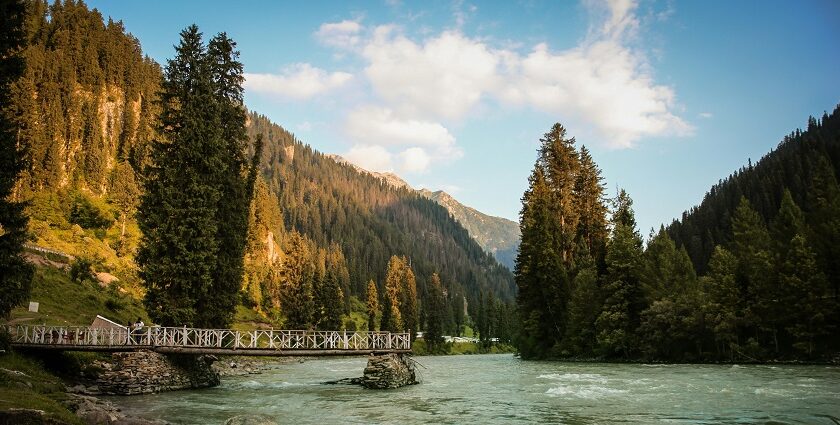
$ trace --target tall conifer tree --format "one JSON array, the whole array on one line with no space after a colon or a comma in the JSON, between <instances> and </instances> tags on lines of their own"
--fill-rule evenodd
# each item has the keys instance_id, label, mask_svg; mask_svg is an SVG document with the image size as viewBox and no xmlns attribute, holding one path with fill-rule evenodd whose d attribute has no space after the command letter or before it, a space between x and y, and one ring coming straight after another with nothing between
<instances>
[{"instance_id":1,"label":"tall conifer tree","mask_svg":"<svg viewBox=\"0 0 840 425\"><path fill-rule=\"evenodd\" d=\"M227 203L248 200L250 193L241 182L245 177L241 168L231 173L232 165L242 161L229 159L242 153L236 147L241 146L241 138L232 142L224 138L243 133L241 128L237 131L225 111L237 99L219 93L242 93L240 87L227 87L225 92L217 77L217 56L208 54L197 26L193 25L182 31L175 58L168 61L161 96L160 132L165 138L153 145L152 164L146 174L145 191L137 218L143 234L137 259L141 269L140 274L148 288L145 303L151 317L159 324L210 327L225 326L231 317L241 282L242 269L241 264L247 230L247 201L236 206L244 211L228 211ZM240 181L232 193L229 179ZM234 191L241 196L228 199Z\"/></svg>"},{"instance_id":2,"label":"tall conifer tree","mask_svg":"<svg viewBox=\"0 0 840 425\"><path fill-rule=\"evenodd\" d=\"M367 286L366 299L366 308L368 319L368 331L372 332L376 330L376 319L379 312L379 297L376 284L371 278Z\"/></svg>"},{"instance_id":3,"label":"tall conifer tree","mask_svg":"<svg viewBox=\"0 0 840 425\"><path fill-rule=\"evenodd\" d=\"M613 214L612 222L613 228L612 237L608 245L606 259L607 273L604 279L604 300L603 309L596 322L598 346L604 355L629 357L637 347L636 330L640 323L640 314L644 307L643 296L640 280L640 271L642 256L642 240L635 227L636 223L632 205L632 199L622 189L616 200L616 209Z\"/></svg>"},{"instance_id":4,"label":"tall conifer tree","mask_svg":"<svg viewBox=\"0 0 840 425\"><path fill-rule=\"evenodd\" d=\"M33 268L22 258L21 253L26 237L27 218L23 212L24 204L13 201L12 193L19 175L26 168L25 153L17 137L20 117L15 115L11 106L11 85L24 75L25 64L21 52L26 43L26 35L24 25L26 14L26 3L18 0L0 2L0 317L5 317L17 305L24 301L30 292Z\"/></svg>"},{"instance_id":5,"label":"tall conifer tree","mask_svg":"<svg viewBox=\"0 0 840 425\"><path fill-rule=\"evenodd\" d=\"M586 147L581 145L579 156L580 162L580 169L575 184L575 197L579 214L578 238L584 242L590 255L599 264L603 259L608 234L607 223L607 208L604 202L604 193L603 178L600 170Z\"/></svg>"},{"instance_id":6,"label":"tall conifer tree","mask_svg":"<svg viewBox=\"0 0 840 425\"><path fill-rule=\"evenodd\" d=\"M203 321L215 327L226 327L232 319L238 292L241 286L244 268L243 262L247 239L249 208L255 182L259 158L261 154L262 142L257 142L250 170L246 155L249 140L246 131L246 111L243 102L243 64L238 61L239 53L236 49L236 43L221 32L209 42L207 53L215 100L218 106L221 141L225 151L215 175L222 201L218 205L216 216L219 246L214 286L208 303L214 307L200 312Z\"/></svg>"}]
</instances>

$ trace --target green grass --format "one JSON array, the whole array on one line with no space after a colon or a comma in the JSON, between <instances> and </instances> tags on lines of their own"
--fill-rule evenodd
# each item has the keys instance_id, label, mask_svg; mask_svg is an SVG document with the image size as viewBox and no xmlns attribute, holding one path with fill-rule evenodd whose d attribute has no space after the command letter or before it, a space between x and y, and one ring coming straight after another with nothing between
<instances>
[{"instance_id":1,"label":"green grass","mask_svg":"<svg viewBox=\"0 0 840 425\"><path fill-rule=\"evenodd\" d=\"M26 324L73 325L90 325L97 314L101 315L122 324L135 321L137 317L141 317L149 324L149 319L139 299L130 293L121 293L117 288L118 283L113 283L107 288L102 288L96 283L89 280L81 282L72 281L64 270L48 267L36 267L30 299L39 303L39 311L35 313L28 311L28 305L14 309L11 314L11 318L14 323Z\"/></svg>"},{"instance_id":2,"label":"green grass","mask_svg":"<svg viewBox=\"0 0 840 425\"><path fill-rule=\"evenodd\" d=\"M35 360L15 353L0 355L0 410L7 410L11 408L20 408L41 410L45 412L48 417L70 424L83 424L81 420L59 402L66 398L63 384L58 378L46 371L41 363Z\"/></svg>"}]
</instances>

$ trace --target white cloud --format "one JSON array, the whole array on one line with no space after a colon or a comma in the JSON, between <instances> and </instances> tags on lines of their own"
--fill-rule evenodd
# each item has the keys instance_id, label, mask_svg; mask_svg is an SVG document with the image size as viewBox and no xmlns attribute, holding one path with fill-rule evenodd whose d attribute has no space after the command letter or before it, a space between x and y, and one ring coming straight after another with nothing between
<instances>
[{"instance_id":1,"label":"white cloud","mask_svg":"<svg viewBox=\"0 0 840 425\"><path fill-rule=\"evenodd\" d=\"M321 25L315 35L319 41L326 45L346 49L354 48L360 41L360 33L364 27L357 21L347 20L333 23L325 23Z\"/></svg>"},{"instance_id":2,"label":"white cloud","mask_svg":"<svg viewBox=\"0 0 840 425\"><path fill-rule=\"evenodd\" d=\"M551 52L545 44L537 45L532 52L514 63L517 68L512 78L515 82L501 93L501 98L514 103L523 103L544 111L574 118L591 125L605 138L608 146L615 148L628 148L644 136L677 135L691 134L691 126L674 114L675 94L671 87L656 84L650 74L645 72L643 58L636 53L613 41L607 40L560 52Z\"/></svg>"},{"instance_id":3,"label":"white cloud","mask_svg":"<svg viewBox=\"0 0 840 425\"><path fill-rule=\"evenodd\" d=\"M468 37L458 30L449 30L419 41L409 38L393 25L381 25L360 42L357 52L365 62L365 75L385 108L392 110L401 117L427 121L461 120L475 110L486 99L493 98L503 104L530 107L588 127L603 139L603 144L615 148L631 147L644 137L671 135L684 136L692 133L693 127L679 116L674 88L656 82L644 52L628 46L639 28L635 0L584 0L596 20L591 25L587 38L577 46L554 52L547 43L540 43L524 54L510 48L495 48L482 40Z\"/></svg>"},{"instance_id":4,"label":"white cloud","mask_svg":"<svg viewBox=\"0 0 840 425\"><path fill-rule=\"evenodd\" d=\"M709 119L713 117L713 114L710 112L700 112L702 113L698 114L700 118Z\"/></svg>"},{"instance_id":5,"label":"white cloud","mask_svg":"<svg viewBox=\"0 0 840 425\"><path fill-rule=\"evenodd\" d=\"M459 32L448 31L419 43L408 39L393 26L381 26L376 29L372 38L366 42L361 54L367 62L365 73L377 95L390 105L399 108L403 113L427 117L440 117L448 119L460 119L479 102L484 94L498 82L498 76L496 71L499 60L498 56L482 43L468 38Z\"/></svg>"},{"instance_id":6,"label":"white cloud","mask_svg":"<svg viewBox=\"0 0 840 425\"><path fill-rule=\"evenodd\" d=\"M406 171L417 173L426 171L431 163L432 159L424 149L419 147L412 147L405 150L398 155L401 160L401 168Z\"/></svg>"},{"instance_id":7,"label":"white cloud","mask_svg":"<svg viewBox=\"0 0 840 425\"><path fill-rule=\"evenodd\" d=\"M305 121L297 125L298 132L299 131L304 132L308 132L312 130L313 125L309 121Z\"/></svg>"},{"instance_id":8,"label":"white cloud","mask_svg":"<svg viewBox=\"0 0 840 425\"><path fill-rule=\"evenodd\" d=\"M307 63L300 63L289 66L280 74L245 74L245 89L289 99L307 99L324 93L342 86L352 79L353 75L343 72L328 72L322 69L314 67Z\"/></svg>"},{"instance_id":9,"label":"white cloud","mask_svg":"<svg viewBox=\"0 0 840 425\"><path fill-rule=\"evenodd\" d=\"M433 146L439 149L449 149L455 144L455 138L444 126L435 122L400 118L391 109L367 106L363 106L349 113L345 125L345 133L353 139L383 145L422 145Z\"/></svg>"},{"instance_id":10,"label":"white cloud","mask_svg":"<svg viewBox=\"0 0 840 425\"><path fill-rule=\"evenodd\" d=\"M637 0L582 0L592 18L587 34L577 45L560 49L545 42L528 47L509 41L496 43L464 34L460 25L476 8L459 2L454 3L456 28L433 33L420 31L410 34L394 24L365 28L358 20L324 23L314 35L321 43L335 48L339 55L355 55L369 84L357 86L365 91L359 104L349 106L340 130L353 146L344 156L349 160L369 170L423 173L436 164L457 160L464 154L448 127L484 110L494 102L501 106L529 108L549 114L565 124L594 137L592 141L611 148L628 148L649 137L690 135L695 129L681 117L675 89L656 80L647 52L638 47L641 22L637 14ZM247 74L247 88L297 99L305 99L341 87L353 78L349 73L324 71L306 64L296 64L279 75Z\"/></svg>"},{"instance_id":11,"label":"white cloud","mask_svg":"<svg viewBox=\"0 0 840 425\"><path fill-rule=\"evenodd\" d=\"M399 159L399 171L418 173L426 171L433 162L448 162L462 157L462 151L457 147L455 137L440 123L415 119L403 118L390 109L371 106L364 106L356 109L348 114L344 127L344 133L359 146L374 147L380 148L379 156L383 156L380 152L400 151L396 155ZM352 159L350 155L344 155L350 160L367 169L362 163Z\"/></svg>"},{"instance_id":12,"label":"white cloud","mask_svg":"<svg viewBox=\"0 0 840 425\"><path fill-rule=\"evenodd\" d=\"M386 172L393 171L392 160L392 156L383 146L358 144L352 147L349 151L342 155L347 160L367 170L371 171Z\"/></svg>"}]
</instances>

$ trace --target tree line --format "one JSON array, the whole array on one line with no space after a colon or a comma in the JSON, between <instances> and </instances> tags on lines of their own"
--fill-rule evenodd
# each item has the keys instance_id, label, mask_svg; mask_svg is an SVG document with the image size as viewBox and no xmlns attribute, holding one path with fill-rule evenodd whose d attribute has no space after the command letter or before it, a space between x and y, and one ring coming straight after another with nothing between
<instances>
[{"instance_id":1,"label":"tree line","mask_svg":"<svg viewBox=\"0 0 840 425\"><path fill-rule=\"evenodd\" d=\"M564 128L558 124L542 138L537 160L525 194L521 216L522 243L516 265L517 299L522 330L517 344L524 358L586 358L683 361L759 361L775 359L824 360L837 349L838 302L831 278L832 262L821 256L819 238L834 238L837 231L825 225L840 221L835 170L824 157L816 160L817 167L794 179L810 186L806 194L796 194L782 185L772 218L761 215L747 198L741 195L731 213L719 213L729 219L720 244L715 246L701 269L685 244L672 240L671 233L685 235L685 229L703 219L698 211L711 211L706 202L734 189L744 170L729 183L716 186L682 228L678 223L651 233L645 245L637 228L630 196L621 189L613 200L604 199L599 171L583 145L577 150L574 139L566 137ZM820 140L838 142L838 133L828 134L823 129L836 118L825 117L822 123L811 120L808 132L783 142L773 164L808 161L795 155L813 148L792 146L813 140L807 133L821 132ZM754 167L768 173L784 173L763 162ZM804 212L795 199L809 199L814 206ZM825 232L816 237L812 225ZM774 187L761 187L768 194Z\"/></svg>"}]
</instances>

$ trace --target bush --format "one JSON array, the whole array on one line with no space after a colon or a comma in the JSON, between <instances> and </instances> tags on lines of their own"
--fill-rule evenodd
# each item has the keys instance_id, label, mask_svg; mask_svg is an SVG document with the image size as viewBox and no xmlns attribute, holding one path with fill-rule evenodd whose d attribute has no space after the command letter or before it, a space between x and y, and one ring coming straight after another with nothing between
<instances>
[{"instance_id":1,"label":"bush","mask_svg":"<svg viewBox=\"0 0 840 425\"><path fill-rule=\"evenodd\" d=\"M95 279L93 268L94 261L87 257L77 257L75 261L71 264L70 271L70 279L80 283L86 280L91 280Z\"/></svg>"},{"instance_id":2,"label":"bush","mask_svg":"<svg viewBox=\"0 0 840 425\"><path fill-rule=\"evenodd\" d=\"M112 226L114 222L113 217L82 194L76 194L73 198L69 219L70 223L77 224L83 228L88 229L106 229Z\"/></svg>"}]
</instances>

